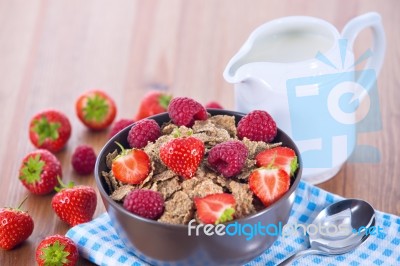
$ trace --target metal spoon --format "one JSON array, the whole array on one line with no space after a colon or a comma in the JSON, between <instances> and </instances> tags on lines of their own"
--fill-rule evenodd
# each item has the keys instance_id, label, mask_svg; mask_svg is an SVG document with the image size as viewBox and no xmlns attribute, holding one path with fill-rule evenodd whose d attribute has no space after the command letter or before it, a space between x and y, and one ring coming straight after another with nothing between
<instances>
[{"instance_id":1,"label":"metal spoon","mask_svg":"<svg viewBox=\"0 0 400 266\"><path fill-rule=\"evenodd\" d=\"M370 234L369 228L375 225L375 212L371 205L362 200L354 199L346 199L330 205L320 212L314 220L312 224L316 226L308 226L310 247L293 255L282 262L278 265L287 265L299 258L308 255L322 255L326 256L343 254L349 252L354 249L366 240ZM317 226L318 230L314 230Z\"/></svg>"}]
</instances>

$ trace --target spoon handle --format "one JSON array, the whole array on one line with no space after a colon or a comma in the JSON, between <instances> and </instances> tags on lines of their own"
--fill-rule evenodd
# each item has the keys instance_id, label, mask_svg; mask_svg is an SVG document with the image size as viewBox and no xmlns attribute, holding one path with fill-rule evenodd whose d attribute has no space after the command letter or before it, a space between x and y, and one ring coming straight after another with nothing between
<instances>
[{"instance_id":1,"label":"spoon handle","mask_svg":"<svg viewBox=\"0 0 400 266\"><path fill-rule=\"evenodd\" d=\"M281 266L288 265L293 262L299 258L303 256L317 254L321 254L321 252L322 251L310 248L309 249L303 250L299 252L294 254L283 261L277 266Z\"/></svg>"}]
</instances>

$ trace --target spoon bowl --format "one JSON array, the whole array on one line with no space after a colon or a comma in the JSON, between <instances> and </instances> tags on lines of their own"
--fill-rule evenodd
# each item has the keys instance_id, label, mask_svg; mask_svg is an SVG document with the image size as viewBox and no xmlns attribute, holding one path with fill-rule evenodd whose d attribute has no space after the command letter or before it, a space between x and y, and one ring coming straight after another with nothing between
<instances>
[{"instance_id":1,"label":"spoon bowl","mask_svg":"<svg viewBox=\"0 0 400 266\"><path fill-rule=\"evenodd\" d=\"M339 255L349 252L357 247L365 241L369 236L369 228L375 226L375 212L371 205L363 200L355 199L346 199L330 205L321 211L313 221L314 228L316 228L315 233L309 235L310 248L293 255L285 260L279 265L287 265L302 256L313 254L316 255L323 255L327 256L332 255Z\"/></svg>"}]
</instances>

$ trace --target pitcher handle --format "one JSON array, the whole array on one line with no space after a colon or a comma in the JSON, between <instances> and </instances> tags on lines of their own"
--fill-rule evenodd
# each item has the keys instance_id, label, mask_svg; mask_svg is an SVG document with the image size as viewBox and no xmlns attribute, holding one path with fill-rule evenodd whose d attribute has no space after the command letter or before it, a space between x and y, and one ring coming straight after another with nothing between
<instances>
[{"instance_id":1,"label":"pitcher handle","mask_svg":"<svg viewBox=\"0 0 400 266\"><path fill-rule=\"evenodd\" d=\"M342 38L347 39L349 47L353 47L354 42L360 32L365 29L370 27L373 32L372 55L369 59L364 69L367 70L373 70L375 73L375 78L371 78L371 72L367 71L363 71L357 81L358 84L363 84L367 91L374 85L375 79L378 75L381 69L383 63L386 45L385 34L380 15L375 12L371 12L357 17L348 22L345 26L342 31ZM365 95L365 94L360 96L361 100Z\"/></svg>"}]
</instances>

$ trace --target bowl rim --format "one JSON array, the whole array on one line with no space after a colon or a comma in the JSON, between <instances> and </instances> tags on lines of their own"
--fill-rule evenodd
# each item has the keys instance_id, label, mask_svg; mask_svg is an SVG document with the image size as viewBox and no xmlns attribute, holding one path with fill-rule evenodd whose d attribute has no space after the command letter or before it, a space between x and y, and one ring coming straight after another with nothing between
<instances>
[{"instance_id":1,"label":"bowl rim","mask_svg":"<svg viewBox=\"0 0 400 266\"><path fill-rule=\"evenodd\" d=\"M116 134L106 142L98 154L95 165L95 179L97 187L101 195L102 200L106 199L107 203L111 205L116 209L126 215L134 219L156 226L162 226L166 228L182 230L183 229L187 230L188 225L182 224L171 224L154 220L148 219L132 213L123 208L122 204L118 203L112 199L105 190L100 179L102 174L99 171L100 163L101 159L101 155L106 156L105 152L108 146L114 143L116 139L130 129L136 122L126 127ZM301 179L302 169L302 162L299 150L295 143L285 132L278 128L277 127L279 133L283 135L292 141L298 162L298 168L296 172L294 181L288 191L278 200L269 206L262 210L250 215L224 223L222 224L226 225L237 222L238 223L243 223L247 220L250 220L264 214L280 204L280 202L284 201L292 195L296 190ZM242 117L247 114L240 112L222 109L207 108L206 110L213 116L216 115L230 115ZM149 119L153 119L168 115L169 113L165 112L146 118ZM108 208L106 208L106 212L108 213Z\"/></svg>"}]
</instances>

